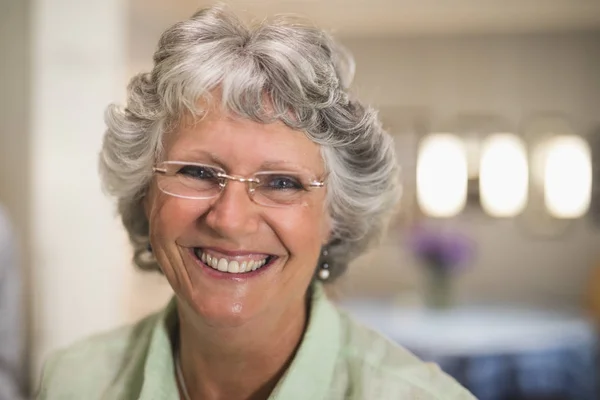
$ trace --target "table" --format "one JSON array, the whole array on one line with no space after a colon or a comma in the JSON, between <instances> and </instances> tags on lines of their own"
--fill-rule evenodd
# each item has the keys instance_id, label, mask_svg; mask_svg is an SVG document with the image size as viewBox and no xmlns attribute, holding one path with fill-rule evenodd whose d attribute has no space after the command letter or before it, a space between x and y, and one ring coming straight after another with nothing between
<instances>
[{"instance_id":1,"label":"table","mask_svg":"<svg viewBox=\"0 0 600 400\"><path fill-rule=\"evenodd\" d=\"M548 400L596 400L600 398L600 393L597 389L598 375L598 340L593 324L584 317L574 312L560 312L512 307L461 307L440 311L423 308L400 307L392 302L364 299L352 299L343 302L339 305L357 320L374 328L427 361L436 362L444 370L466 387L480 400L519 400L523 399Z\"/></svg>"}]
</instances>

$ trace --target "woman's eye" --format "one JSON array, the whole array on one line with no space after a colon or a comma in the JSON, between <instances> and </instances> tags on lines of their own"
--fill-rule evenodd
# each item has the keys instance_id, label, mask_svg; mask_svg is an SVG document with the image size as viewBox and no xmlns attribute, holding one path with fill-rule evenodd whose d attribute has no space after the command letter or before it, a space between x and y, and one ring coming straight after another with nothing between
<instances>
[{"instance_id":1,"label":"woman's eye","mask_svg":"<svg viewBox=\"0 0 600 400\"><path fill-rule=\"evenodd\" d=\"M207 167L190 165L186 165L181 168L177 173L186 177L197 179L214 179L218 176L214 169Z\"/></svg>"},{"instance_id":2,"label":"woman's eye","mask_svg":"<svg viewBox=\"0 0 600 400\"><path fill-rule=\"evenodd\" d=\"M297 178L289 176L273 176L267 178L265 185L268 189L285 190L300 190L304 188L303 186Z\"/></svg>"}]
</instances>

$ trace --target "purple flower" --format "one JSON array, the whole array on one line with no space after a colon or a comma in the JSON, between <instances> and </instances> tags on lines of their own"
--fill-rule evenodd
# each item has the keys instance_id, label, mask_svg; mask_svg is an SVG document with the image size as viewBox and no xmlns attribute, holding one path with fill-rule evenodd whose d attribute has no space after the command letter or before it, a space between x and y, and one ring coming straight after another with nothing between
<instances>
[{"instance_id":1,"label":"purple flower","mask_svg":"<svg viewBox=\"0 0 600 400\"><path fill-rule=\"evenodd\" d=\"M466 236L456 231L449 231L419 226L411 231L408 238L408 242L409 248L413 254L421 263L444 272L453 272L466 265L470 260L474 252L474 243Z\"/></svg>"}]
</instances>

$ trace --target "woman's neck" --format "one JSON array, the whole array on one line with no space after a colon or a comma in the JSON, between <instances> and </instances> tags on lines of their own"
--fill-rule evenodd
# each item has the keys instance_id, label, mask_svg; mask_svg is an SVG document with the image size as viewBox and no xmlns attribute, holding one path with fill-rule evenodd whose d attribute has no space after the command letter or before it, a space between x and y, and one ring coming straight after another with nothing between
<instances>
[{"instance_id":1,"label":"woman's neck","mask_svg":"<svg viewBox=\"0 0 600 400\"><path fill-rule=\"evenodd\" d=\"M292 306L273 310L240 326L232 327L214 327L204 324L186 304L178 303L180 323L179 338L180 361L186 385L191 399L214 400L227 399L266 400L291 362L304 332L308 314L306 300Z\"/></svg>"}]
</instances>

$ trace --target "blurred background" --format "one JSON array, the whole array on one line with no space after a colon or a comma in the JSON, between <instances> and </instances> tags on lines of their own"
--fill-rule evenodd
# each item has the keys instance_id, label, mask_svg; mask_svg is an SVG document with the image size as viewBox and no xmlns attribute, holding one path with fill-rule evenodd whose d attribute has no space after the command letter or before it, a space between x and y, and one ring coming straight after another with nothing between
<instances>
[{"instance_id":1,"label":"blurred background","mask_svg":"<svg viewBox=\"0 0 600 400\"><path fill-rule=\"evenodd\" d=\"M300 14L332 32L357 60L353 93L379 109L384 126L395 138L404 189L402 204L380 246L354 262L347 274L329 290L347 311L424 357L437 362L482 399L555 398L596 399L596 321L600 312L600 2L592 0L527 0L523 1L429 0L276 0L227 1L250 20L280 13ZM152 55L162 30L212 2L195 0L0 0L0 201L11 219L23 283L23 327L29 387L36 387L45 357L52 351L85 336L130 322L163 306L171 294L161 275L136 272L131 264L131 251L111 201L102 194L97 173L97 157L104 129L103 111L110 102L123 102L129 77L152 68Z\"/></svg>"}]
</instances>

